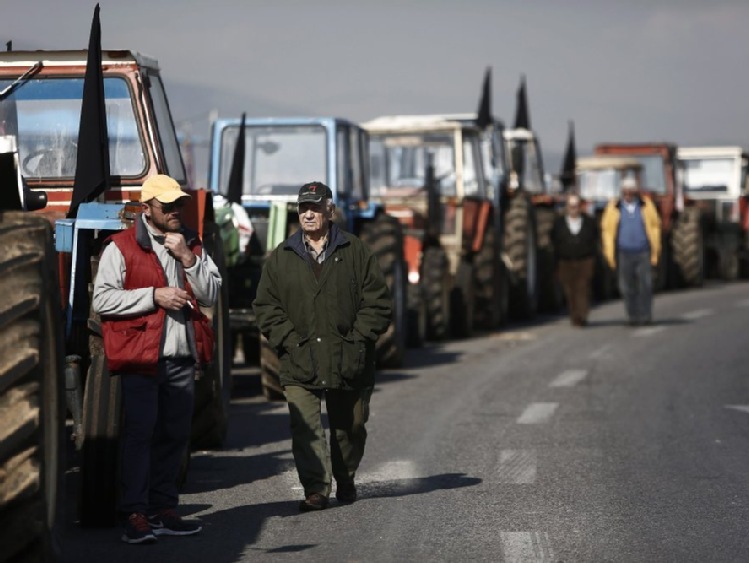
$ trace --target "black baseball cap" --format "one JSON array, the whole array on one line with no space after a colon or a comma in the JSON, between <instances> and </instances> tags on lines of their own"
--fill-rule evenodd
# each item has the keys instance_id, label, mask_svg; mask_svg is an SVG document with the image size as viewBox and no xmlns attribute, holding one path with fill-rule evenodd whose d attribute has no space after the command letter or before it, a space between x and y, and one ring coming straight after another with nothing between
<instances>
[{"instance_id":1,"label":"black baseball cap","mask_svg":"<svg viewBox=\"0 0 749 563\"><path fill-rule=\"evenodd\" d=\"M299 191L297 203L303 203L308 202L315 203L319 203L326 199L332 199L333 195L331 189L321 182L311 182L302 186Z\"/></svg>"}]
</instances>

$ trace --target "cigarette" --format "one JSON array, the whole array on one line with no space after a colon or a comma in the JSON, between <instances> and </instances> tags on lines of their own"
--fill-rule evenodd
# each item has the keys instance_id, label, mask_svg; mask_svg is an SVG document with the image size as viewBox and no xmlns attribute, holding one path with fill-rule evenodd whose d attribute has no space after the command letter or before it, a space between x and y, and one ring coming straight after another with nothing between
<instances>
[{"instance_id":1,"label":"cigarette","mask_svg":"<svg viewBox=\"0 0 749 563\"><path fill-rule=\"evenodd\" d=\"M194 310L194 306L192 305L191 301L187 301L187 305L192 309Z\"/></svg>"}]
</instances>

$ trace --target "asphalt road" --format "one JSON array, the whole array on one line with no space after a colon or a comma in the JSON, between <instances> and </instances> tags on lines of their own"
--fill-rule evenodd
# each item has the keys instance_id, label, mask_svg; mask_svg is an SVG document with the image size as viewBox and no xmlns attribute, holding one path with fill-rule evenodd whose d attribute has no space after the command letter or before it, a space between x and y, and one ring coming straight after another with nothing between
<instances>
[{"instance_id":1,"label":"asphalt road","mask_svg":"<svg viewBox=\"0 0 749 563\"><path fill-rule=\"evenodd\" d=\"M88 530L67 522L63 541L70 562L193 562L226 563L250 561L550 561L696 562L749 561L749 346L746 330L749 313L749 284L741 283L657 296L654 326L633 329L623 323L623 305L616 301L595 308L588 328L572 328L563 317L541 319L534 324L410 352L406 369L381 373L372 402L368 446L358 480L360 500L350 507L333 504L325 512L300 514L296 506L302 495L291 458L285 405L266 403L260 396L255 374L238 375L227 449L194 455L180 510L204 522L204 531L197 537L160 539L156 546L130 546L119 542L120 529ZM73 467L68 482L76 481Z\"/></svg>"}]
</instances>

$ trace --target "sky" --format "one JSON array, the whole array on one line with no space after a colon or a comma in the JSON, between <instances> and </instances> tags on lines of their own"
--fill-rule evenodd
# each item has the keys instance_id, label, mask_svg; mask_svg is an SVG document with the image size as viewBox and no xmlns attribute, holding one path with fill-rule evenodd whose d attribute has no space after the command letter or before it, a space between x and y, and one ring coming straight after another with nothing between
<instances>
[{"instance_id":1,"label":"sky","mask_svg":"<svg viewBox=\"0 0 749 563\"><path fill-rule=\"evenodd\" d=\"M588 154L599 141L671 141L683 146L730 144L749 148L749 2L744 0L516 0L100 0L103 49L130 49L158 58L178 129L206 141L211 117L298 116L333 115L361 122L381 115L476 112L484 69L493 68L493 113L511 125L515 109L515 94L522 74L526 76L531 123L542 143L548 172L557 173L570 119L574 122L578 155ZM0 45L12 40L14 49L85 49L95 2L79 0L3 0Z\"/></svg>"}]
</instances>

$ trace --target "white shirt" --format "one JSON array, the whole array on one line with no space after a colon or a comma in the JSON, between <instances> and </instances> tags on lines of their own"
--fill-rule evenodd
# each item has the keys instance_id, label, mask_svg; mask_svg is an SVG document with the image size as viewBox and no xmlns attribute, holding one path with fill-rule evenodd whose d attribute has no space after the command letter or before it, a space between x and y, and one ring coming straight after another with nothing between
<instances>
[{"instance_id":1,"label":"white shirt","mask_svg":"<svg viewBox=\"0 0 749 563\"><path fill-rule=\"evenodd\" d=\"M569 216L565 216L566 222L568 227L570 231L573 235L577 235L580 231L582 226L582 217L573 218Z\"/></svg>"}]
</instances>

